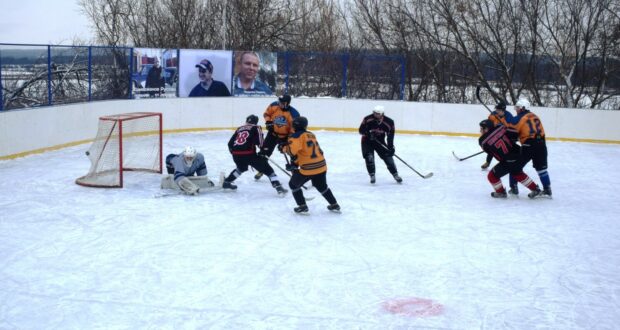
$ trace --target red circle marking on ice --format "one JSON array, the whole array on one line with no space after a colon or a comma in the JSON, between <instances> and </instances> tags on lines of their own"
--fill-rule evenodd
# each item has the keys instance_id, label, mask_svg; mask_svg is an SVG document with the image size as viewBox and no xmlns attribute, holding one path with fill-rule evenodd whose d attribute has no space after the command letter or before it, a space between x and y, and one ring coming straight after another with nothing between
<instances>
[{"instance_id":1,"label":"red circle marking on ice","mask_svg":"<svg viewBox=\"0 0 620 330\"><path fill-rule=\"evenodd\" d=\"M444 306L430 299L418 298L412 297L414 298L391 299L383 303L384 309L391 313L414 317L421 317L436 316L442 314Z\"/></svg>"}]
</instances>

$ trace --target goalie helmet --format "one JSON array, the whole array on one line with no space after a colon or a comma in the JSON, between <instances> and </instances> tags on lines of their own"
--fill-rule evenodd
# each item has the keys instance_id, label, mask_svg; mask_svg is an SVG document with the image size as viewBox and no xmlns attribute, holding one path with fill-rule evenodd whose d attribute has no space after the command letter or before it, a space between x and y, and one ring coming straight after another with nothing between
<instances>
[{"instance_id":1,"label":"goalie helmet","mask_svg":"<svg viewBox=\"0 0 620 330\"><path fill-rule=\"evenodd\" d=\"M183 152L184 160L187 166L191 166L195 158L197 153L195 149L196 148L194 148L190 146L186 146Z\"/></svg>"},{"instance_id":2,"label":"goalie helmet","mask_svg":"<svg viewBox=\"0 0 620 330\"><path fill-rule=\"evenodd\" d=\"M530 102L525 98L521 98L517 101L516 106L520 109L528 109L530 106Z\"/></svg>"},{"instance_id":3,"label":"goalie helmet","mask_svg":"<svg viewBox=\"0 0 620 330\"><path fill-rule=\"evenodd\" d=\"M259 119L258 118L257 116L252 114L253 115L249 115L246 119L246 123L255 125L257 124Z\"/></svg>"},{"instance_id":4,"label":"goalie helmet","mask_svg":"<svg viewBox=\"0 0 620 330\"><path fill-rule=\"evenodd\" d=\"M308 121L306 117L301 116L296 118L295 118L292 123L292 125L295 131L297 131L306 130L306 129L308 125Z\"/></svg>"},{"instance_id":5,"label":"goalie helmet","mask_svg":"<svg viewBox=\"0 0 620 330\"><path fill-rule=\"evenodd\" d=\"M384 115L384 106L378 105L373 108L373 114L377 114Z\"/></svg>"}]
</instances>

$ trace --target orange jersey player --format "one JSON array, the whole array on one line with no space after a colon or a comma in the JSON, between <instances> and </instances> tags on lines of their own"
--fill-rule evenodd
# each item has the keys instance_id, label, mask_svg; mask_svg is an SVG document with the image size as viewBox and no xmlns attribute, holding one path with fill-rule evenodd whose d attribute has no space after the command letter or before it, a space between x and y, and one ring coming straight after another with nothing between
<instances>
[{"instance_id":1,"label":"orange jersey player","mask_svg":"<svg viewBox=\"0 0 620 330\"><path fill-rule=\"evenodd\" d=\"M327 165L323 154L315 135L307 130L308 120L304 117L298 117L293 120L294 133L288 138L288 144L283 147L283 151L291 155L292 164L287 165L287 169L291 170L293 174L289 182L290 187L294 198L298 206L294 208L294 212L304 214L309 211L303 194L302 187L307 181L311 181L314 187L319 191L329 204L326 209L335 212L340 212L340 207L326 181Z\"/></svg>"},{"instance_id":2,"label":"orange jersey player","mask_svg":"<svg viewBox=\"0 0 620 330\"><path fill-rule=\"evenodd\" d=\"M261 154L269 157L277 144L285 144L288 137L292 132L292 123L295 118L299 117L299 112L294 107L290 106L291 98L289 95L284 95L275 102L271 103L263 114L268 132L261 148Z\"/></svg>"},{"instance_id":3,"label":"orange jersey player","mask_svg":"<svg viewBox=\"0 0 620 330\"><path fill-rule=\"evenodd\" d=\"M294 107L290 106L291 100L291 96L286 94L278 98L278 101L271 103L267 108L263 115L266 125L268 131L260 148L259 156L270 157L275 149L276 145L280 147L286 144L288 137L292 132L292 123L295 118L299 117L299 113ZM259 171L254 177L257 181L262 177L263 173Z\"/></svg>"},{"instance_id":4,"label":"orange jersey player","mask_svg":"<svg viewBox=\"0 0 620 330\"><path fill-rule=\"evenodd\" d=\"M548 168L547 159L548 155L545 138L545 132L541 121L535 114L529 111L530 104L527 99L521 98L516 103L515 108L517 115L508 123L513 125L519 136L519 140L522 146L521 153L526 163L532 160L533 166L537 172L543 187L543 196L551 198L552 194L550 183L550 178L547 169Z\"/></svg>"}]
</instances>

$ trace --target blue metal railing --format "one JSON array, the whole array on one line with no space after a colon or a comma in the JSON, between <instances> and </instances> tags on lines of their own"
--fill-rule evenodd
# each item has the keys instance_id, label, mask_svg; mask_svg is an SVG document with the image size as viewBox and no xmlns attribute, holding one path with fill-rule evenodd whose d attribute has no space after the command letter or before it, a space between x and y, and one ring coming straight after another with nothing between
<instances>
[{"instance_id":1,"label":"blue metal railing","mask_svg":"<svg viewBox=\"0 0 620 330\"><path fill-rule=\"evenodd\" d=\"M0 43L0 111L11 109L100 100L138 97L133 93L139 93L132 79L132 73L139 68L134 64L135 49L130 47L46 45L36 44L8 44ZM276 53L279 64L277 65L278 75L282 80L276 79L276 90L297 95L344 97L361 97L383 99L404 99L405 71L405 58L401 56L391 56L371 54L332 53L314 52L287 52ZM179 83L173 92L165 95L179 96ZM182 50L176 49L177 67Z\"/></svg>"}]
</instances>

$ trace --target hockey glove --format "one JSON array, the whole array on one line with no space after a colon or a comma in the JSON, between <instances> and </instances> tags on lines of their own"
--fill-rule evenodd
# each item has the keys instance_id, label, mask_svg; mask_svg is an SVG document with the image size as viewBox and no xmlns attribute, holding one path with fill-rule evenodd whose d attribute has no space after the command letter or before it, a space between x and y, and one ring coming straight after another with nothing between
<instances>
[{"instance_id":1,"label":"hockey glove","mask_svg":"<svg viewBox=\"0 0 620 330\"><path fill-rule=\"evenodd\" d=\"M298 169L298 166L292 163L290 163L286 164L286 167L285 167L287 171L292 172Z\"/></svg>"},{"instance_id":2,"label":"hockey glove","mask_svg":"<svg viewBox=\"0 0 620 330\"><path fill-rule=\"evenodd\" d=\"M257 156L264 158L269 158L268 151L265 149L261 149L257 154Z\"/></svg>"},{"instance_id":3,"label":"hockey glove","mask_svg":"<svg viewBox=\"0 0 620 330\"><path fill-rule=\"evenodd\" d=\"M273 121L267 121L266 123L266 127L269 133L273 133L274 131L273 125Z\"/></svg>"},{"instance_id":4,"label":"hockey glove","mask_svg":"<svg viewBox=\"0 0 620 330\"><path fill-rule=\"evenodd\" d=\"M391 157L392 155L393 157L395 153L395 149L394 146L390 146L389 148L388 146L388 150L387 155Z\"/></svg>"},{"instance_id":5,"label":"hockey glove","mask_svg":"<svg viewBox=\"0 0 620 330\"><path fill-rule=\"evenodd\" d=\"M279 142L278 143L278 150L282 153L284 153L288 151L288 147L289 143L288 140L284 140Z\"/></svg>"}]
</instances>

